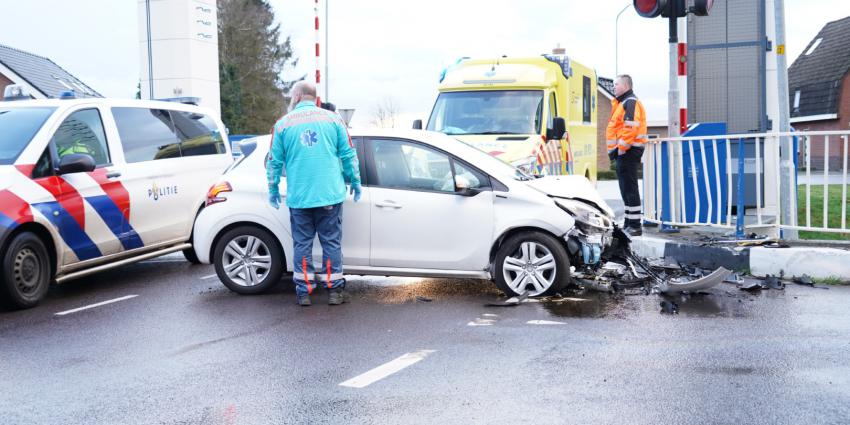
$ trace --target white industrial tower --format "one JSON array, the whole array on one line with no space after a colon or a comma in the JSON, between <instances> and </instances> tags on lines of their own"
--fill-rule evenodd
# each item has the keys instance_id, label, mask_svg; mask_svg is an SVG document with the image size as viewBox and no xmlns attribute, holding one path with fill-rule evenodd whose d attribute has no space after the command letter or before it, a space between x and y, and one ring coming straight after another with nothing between
<instances>
[{"instance_id":1,"label":"white industrial tower","mask_svg":"<svg viewBox=\"0 0 850 425\"><path fill-rule=\"evenodd\" d=\"M142 99L162 99L191 97L198 98L200 105L213 109L220 115L220 100L216 0L138 0L141 95Z\"/></svg>"}]
</instances>

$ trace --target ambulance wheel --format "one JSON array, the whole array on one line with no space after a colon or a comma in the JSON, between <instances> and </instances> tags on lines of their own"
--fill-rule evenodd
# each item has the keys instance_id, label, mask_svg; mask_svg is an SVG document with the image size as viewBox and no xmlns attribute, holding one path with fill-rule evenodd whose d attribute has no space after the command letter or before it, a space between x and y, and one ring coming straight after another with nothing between
<instances>
[{"instance_id":1,"label":"ambulance wheel","mask_svg":"<svg viewBox=\"0 0 850 425\"><path fill-rule=\"evenodd\" d=\"M570 265L568 256L564 246L553 237L541 232L529 231L517 234L506 239L499 248L495 257L495 282L498 288L508 296L515 296L527 291L529 296L543 296L555 294L567 286L570 281Z\"/></svg>"},{"instance_id":2,"label":"ambulance wheel","mask_svg":"<svg viewBox=\"0 0 850 425\"><path fill-rule=\"evenodd\" d=\"M262 293L268 290L278 283L284 270L284 263L283 252L274 236L264 229L252 226L242 226L230 230L220 237L214 251L214 263L216 272L221 282L232 291L240 294L249 295Z\"/></svg>"},{"instance_id":3,"label":"ambulance wheel","mask_svg":"<svg viewBox=\"0 0 850 425\"><path fill-rule=\"evenodd\" d=\"M35 307L47 293L52 278L51 274L50 257L44 243L35 234L28 232L22 232L11 240L2 256L2 271L0 277L0 290L4 303L12 308L21 309Z\"/></svg>"},{"instance_id":4,"label":"ambulance wheel","mask_svg":"<svg viewBox=\"0 0 850 425\"><path fill-rule=\"evenodd\" d=\"M186 260L192 264L196 265L201 264L201 263L194 249L195 248L187 248L189 249L184 249L182 252Z\"/></svg>"}]
</instances>

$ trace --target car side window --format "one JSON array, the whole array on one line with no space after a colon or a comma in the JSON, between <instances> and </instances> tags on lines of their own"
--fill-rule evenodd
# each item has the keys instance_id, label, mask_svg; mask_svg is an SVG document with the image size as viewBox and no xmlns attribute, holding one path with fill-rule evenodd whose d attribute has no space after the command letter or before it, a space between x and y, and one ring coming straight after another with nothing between
<instances>
[{"instance_id":1,"label":"car side window","mask_svg":"<svg viewBox=\"0 0 850 425\"><path fill-rule=\"evenodd\" d=\"M73 113L63 121L55 133L51 141L55 148L59 159L70 154L85 154L90 155L98 166L110 164L110 158L105 134L100 114L97 109L85 109Z\"/></svg>"},{"instance_id":2,"label":"car side window","mask_svg":"<svg viewBox=\"0 0 850 425\"><path fill-rule=\"evenodd\" d=\"M371 145L377 180L376 185L382 187L410 190L433 191L453 193L455 191L450 159L447 155L419 145L398 140L385 140L375 139Z\"/></svg>"},{"instance_id":3,"label":"car side window","mask_svg":"<svg viewBox=\"0 0 850 425\"><path fill-rule=\"evenodd\" d=\"M215 122L209 117L202 114L182 111L170 111L176 133L181 142L180 149L182 157L190 156L211 155L222 154L226 153L224 141L220 131Z\"/></svg>"},{"instance_id":4,"label":"car side window","mask_svg":"<svg viewBox=\"0 0 850 425\"><path fill-rule=\"evenodd\" d=\"M128 107L115 107L112 111L121 140L125 158L128 163L132 163L181 157L181 142L175 133L169 112L165 110Z\"/></svg>"}]
</instances>

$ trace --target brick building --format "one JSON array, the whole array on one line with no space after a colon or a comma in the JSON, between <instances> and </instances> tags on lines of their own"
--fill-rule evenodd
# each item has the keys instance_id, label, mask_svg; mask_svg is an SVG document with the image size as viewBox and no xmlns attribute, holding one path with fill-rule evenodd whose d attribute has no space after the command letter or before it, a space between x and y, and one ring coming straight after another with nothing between
<instances>
[{"instance_id":1,"label":"brick building","mask_svg":"<svg viewBox=\"0 0 850 425\"><path fill-rule=\"evenodd\" d=\"M794 62L789 69L789 93L791 124L797 131L833 131L850 129L850 16L846 18L828 23L809 44L804 51ZM834 136L830 141L829 152L830 169L839 170L842 166L842 142ZM811 145L811 159L813 168L823 169L825 143L818 137Z\"/></svg>"},{"instance_id":2,"label":"brick building","mask_svg":"<svg viewBox=\"0 0 850 425\"><path fill-rule=\"evenodd\" d=\"M99 93L66 71L50 59L0 44L0 97L8 85L13 84L22 85L34 99L52 98L59 97L62 92L73 90L77 97L102 97Z\"/></svg>"}]
</instances>

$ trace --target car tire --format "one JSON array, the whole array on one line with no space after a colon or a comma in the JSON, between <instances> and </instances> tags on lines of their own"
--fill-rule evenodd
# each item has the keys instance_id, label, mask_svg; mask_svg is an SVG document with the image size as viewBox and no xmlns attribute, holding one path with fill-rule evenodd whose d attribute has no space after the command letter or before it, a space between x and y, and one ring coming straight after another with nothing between
<instances>
[{"instance_id":1,"label":"car tire","mask_svg":"<svg viewBox=\"0 0 850 425\"><path fill-rule=\"evenodd\" d=\"M9 243L6 250L2 254L2 270L0 270L0 291L3 304L14 309L22 309L35 307L42 300L48 291L52 279L50 262L51 260L46 247L40 238L31 232L24 232L15 236Z\"/></svg>"},{"instance_id":2,"label":"car tire","mask_svg":"<svg viewBox=\"0 0 850 425\"><path fill-rule=\"evenodd\" d=\"M183 249L182 253L185 259L192 264L195 265L201 264L201 262L198 257L194 248Z\"/></svg>"},{"instance_id":3,"label":"car tire","mask_svg":"<svg viewBox=\"0 0 850 425\"><path fill-rule=\"evenodd\" d=\"M503 242L496 253L494 266L495 274L494 279L497 287L508 296L519 295L527 290L529 296L545 296L554 294L565 288L570 283L570 262L564 246L555 238L542 232L528 231L511 236Z\"/></svg>"},{"instance_id":4,"label":"car tire","mask_svg":"<svg viewBox=\"0 0 850 425\"><path fill-rule=\"evenodd\" d=\"M213 262L218 276L222 283L232 291L239 294L248 295L263 293L276 285L281 278L284 268L284 256L277 240L271 233L258 227L250 226L241 226L228 231L219 238L214 250Z\"/></svg>"}]
</instances>

